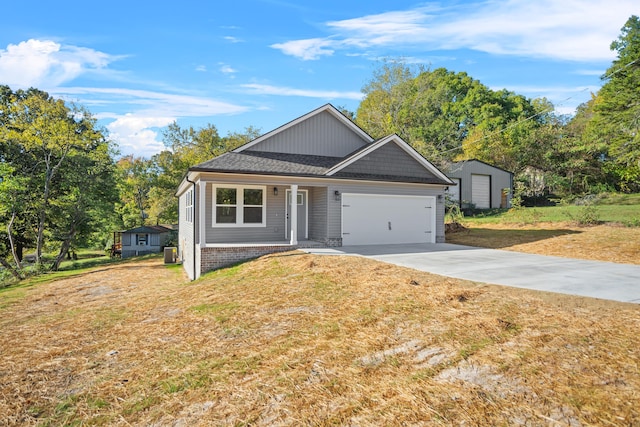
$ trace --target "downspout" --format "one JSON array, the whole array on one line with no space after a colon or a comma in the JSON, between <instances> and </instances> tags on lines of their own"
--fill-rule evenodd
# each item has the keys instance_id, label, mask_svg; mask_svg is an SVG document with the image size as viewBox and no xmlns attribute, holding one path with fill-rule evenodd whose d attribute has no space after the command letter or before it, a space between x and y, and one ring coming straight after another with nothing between
<instances>
[{"instance_id":1,"label":"downspout","mask_svg":"<svg viewBox=\"0 0 640 427\"><path fill-rule=\"evenodd\" d=\"M194 222L193 231L193 240L192 238L193 246L193 251L192 249L193 257L193 269L194 279L195 281L196 275L196 234L195 225L196 223L195 218L195 214L196 212L194 207L193 218ZM185 180L193 185L193 194L194 200L195 202L196 183L195 181L191 181L188 176L188 172L186 176L185 175Z\"/></svg>"}]
</instances>

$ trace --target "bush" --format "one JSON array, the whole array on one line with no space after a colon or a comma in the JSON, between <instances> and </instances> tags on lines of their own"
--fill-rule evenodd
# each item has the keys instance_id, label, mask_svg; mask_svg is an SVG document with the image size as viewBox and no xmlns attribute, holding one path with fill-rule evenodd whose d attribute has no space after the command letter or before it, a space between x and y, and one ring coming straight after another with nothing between
<instances>
[{"instance_id":1,"label":"bush","mask_svg":"<svg viewBox=\"0 0 640 427\"><path fill-rule=\"evenodd\" d=\"M593 204L590 203L582 205L575 214L570 211L566 211L565 213L569 218L570 220L575 222L579 225L595 225L600 223L600 218L599 213L597 207Z\"/></svg>"}]
</instances>

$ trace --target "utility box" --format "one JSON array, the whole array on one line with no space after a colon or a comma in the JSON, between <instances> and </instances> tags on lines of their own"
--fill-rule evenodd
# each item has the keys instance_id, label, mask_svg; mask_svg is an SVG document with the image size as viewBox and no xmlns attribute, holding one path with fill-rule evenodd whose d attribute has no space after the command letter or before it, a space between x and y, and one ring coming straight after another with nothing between
<instances>
[{"instance_id":1,"label":"utility box","mask_svg":"<svg viewBox=\"0 0 640 427\"><path fill-rule=\"evenodd\" d=\"M177 248L175 247L165 247L164 250L164 263L167 264L171 264L176 263L177 259Z\"/></svg>"}]
</instances>

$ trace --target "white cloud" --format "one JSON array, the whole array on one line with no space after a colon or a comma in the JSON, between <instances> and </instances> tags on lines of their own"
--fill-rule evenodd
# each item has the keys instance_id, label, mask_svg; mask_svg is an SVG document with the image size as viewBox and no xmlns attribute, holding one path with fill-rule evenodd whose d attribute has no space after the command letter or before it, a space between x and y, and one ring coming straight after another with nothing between
<instances>
[{"instance_id":1,"label":"white cloud","mask_svg":"<svg viewBox=\"0 0 640 427\"><path fill-rule=\"evenodd\" d=\"M195 70L199 72L205 72L207 71L207 67L204 65L200 65L196 66Z\"/></svg>"},{"instance_id":2,"label":"white cloud","mask_svg":"<svg viewBox=\"0 0 640 427\"><path fill-rule=\"evenodd\" d=\"M244 41L240 39L233 36L226 36L222 38L231 43L240 43Z\"/></svg>"},{"instance_id":3,"label":"white cloud","mask_svg":"<svg viewBox=\"0 0 640 427\"><path fill-rule=\"evenodd\" d=\"M238 71L234 69L230 66L226 64L221 63L220 66L220 71L225 74L233 74L237 72Z\"/></svg>"},{"instance_id":4,"label":"white cloud","mask_svg":"<svg viewBox=\"0 0 640 427\"><path fill-rule=\"evenodd\" d=\"M631 15L637 12L637 0L568 0L560 2L556 0L508 0L499 2L487 0L468 4L445 7L435 3L408 10L390 12L325 23L330 37L287 41L270 46L286 54L305 60L314 60L326 55L330 55L339 49L358 49L379 47L402 49L420 48L424 50L471 49L494 54L517 55L579 61L609 61L615 56L609 49L610 43L619 36L620 29Z\"/></svg>"},{"instance_id":5,"label":"white cloud","mask_svg":"<svg viewBox=\"0 0 640 427\"><path fill-rule=\"evenodd\" d=\"M92 49L68 45L62 45L54 41L30 39L17 44L9 44L6 49L0 49L0 81L11 86L24 87L53 87L71 81L84 73L104 70L110 62L118 58Z\"/></svg>"},{"instance_id":6,"label":"white cloud","mask_svg":"<svg viewBox=\"0 0 640 427\"><path fill-rule=\"evenodd\" d=\"M148 158L153 155L165 149L164 145L158 139L159 133L157 129L171 124L175 119L171 117L146 117L135 114L127 114L118 118L106 126L109 132L109 135L112 140L117 141L123 155L134 154L135 156Z\"/></svg>"},{"instance_id":7,"label":"white cloud","mask_svg":"<svg viewBox=\"0 0 640 427\"><path fill-rule=\"evenodd\" d=\"M292 96L316 98L327 99L344 99L361 100L364 95L360 92L351 92L329 91L319 90L299 89L261 84L243 84L242 87L249 89L254 93L264 95Z\"/></svg>"},{"instance_id":8,"label":"white cloud","mask_svg":"<svg viewBox=\"0 0 640 427\"><path fill-rule=\"evenodd\" d=\"M313 60L318 59L322 56L331 56L334 52L334 48L338 47L339 43L332 40L319 38L314 38L312 39L296 40L283 43L272 44L270 47L281 50L285 54L297 57L304 60Z\"/></svg>"},{"instance_id":9,"label":"white cloud","mask_svg":"<svg viewBox=\"0 0 640 427\"><path fill-rule=\"evenodd\" d=\"M217 115L236 114L248 111L247 107L233 104L209 98L180 94L172 94L142 90L119 88L76 87L63 87L50 92L54 95L66 99L76 101L88 107L99 105L102 110L108 110L110 106L118 110L123 109L131 112L126 114L109 112L96 113L96 118L105 122L110 134L110 138L118 144L123 155L132 154L139 156L149 157L163 150L164 146L159 139L159 128L163 127L178 119L188 117L209 117Z\"/></svg>"},{"instance_id":10,"label":"white cloud","mask_svg":"<svg viewBox=\"0 0 640 427\"><path fill-rule=\"evenodd\" d=\"M104 105L109 103L131 109L135 109L139 113L147 116L160 117L202 117L225 114L235 114L247 111L247 107L209 98L180 94L175 94L134 89L120 88L76 87L64 87L55 89L51 93L69 100L75 100L80 97L78 102L84 105L91 106L95 98Z\"/></svg>"}]
</instances>

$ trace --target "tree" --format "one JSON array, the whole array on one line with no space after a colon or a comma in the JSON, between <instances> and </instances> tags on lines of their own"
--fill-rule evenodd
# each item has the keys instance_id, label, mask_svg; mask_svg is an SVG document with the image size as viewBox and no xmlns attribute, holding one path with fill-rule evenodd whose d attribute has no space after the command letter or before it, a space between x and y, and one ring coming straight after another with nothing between
<instances>
[{"instance_id":1,"label":"tree","mask_svg":"<svg viewBox=\"0 0 640 427\"><path fill-rule=\"evenodd\" d=\"M143 158L130 155L120 159L117 163L118 187L121 200L118 207L118 211L121 216L124 227L127 228L144 225L148 217L148 211L151 202L149 196L154 176L153 162Z\"/></svg>"},{"instance_id":2,"label":"tree","mask_svg":"<svg viewBox=\"0 0 640 427\"><path fill-rule=\"evenodd\" d=\"M3 137L20 146L24 156L29 157L32 169L28 173L32 179L39 181L39 190L37 196L37 208L38 218L36 240L36 262L40 264L45 237L45 227L52 188L59 172L67 157L76 150L83 150L97 137L90 117L87 112L75 106L68 107L62 100L54 99L45 92L30 88L27 92L18 91L8 108L11 119L6 128Z\"/></svg>"},{"instance_id":3,"label":"tree","mask_svg":"<svg viewBox=\"0 0 640 427\"><path fill-rule=\"evenodd\" d=\"M12 91L4 85L0 90L0 163L3 182L0 188L0 197L3 207L0 213L0 220L7 225L7 238L17 272L21 270L21 247L29 243L28 236L33 229L37 264L42 266L42 252L46 242L61 241L63 254L80 234L86 232L77 224L102 213L97 209L100 192L106 187L97 187L94 182L95 176L91 173L92 163L87 159L97 159L100 155L108 177L111 172L108 166L112 164L110 144L96 125L95 120L87 110L72 104L68 105L42 91L35 89ZM74 197L84 203L70 203ZM106 202L110 199L99 199Z\"/></svg>"},{"instance_id":4,"label":"tree","mask_svg":"<svg viewBox=\"0 0 640 427\"><path fill-rule=\"evenodd\" d=\"M22 257L15 238L14 224L18 221L21 210L28 205L27 201L28 195L26 191L25 179L15 174L15 168L5 162L0 162L0 221L5 224L6 236L6 243L1 245L0 248L5 250L0 251L0 263L18 279L22 279ZM7 252L10 252L16 266L13 266L6 261Z\"/></svg>"},{"instance_id":5,"label":"tree","mask_svg":"<svg viewBox=\"0 0 640 427\"><path fill-rule=\"evenodd\" d=\"M52 204L50 227L53 240L60 242L58 253L50 268L56 271L74 244L87 244L92 233L99 229L106 219L113 215L115 203L118 199L118 195L114 172L115 168L107 141L96 139L94 144L82 152L78 152L68 158L61 175Z\"/></svg>"},{"instance_id":6,"label":"tree","mask_svg":"<svg viewBox=\"0 0 640 427\"><path fill-rule=\"evenodd\" d=\"M640 191L640 99L638 95L640 91L640 18L634 15L630 17L623 27L617 40L612 42L610 48L617 52L617 57L602 78L605 82L594 102L594 115L587 128L587 138L594 140L602 140L608 147L604 159L606 168L618 176L620 189L630 191Z\"/></svg>"}]
</instances>

